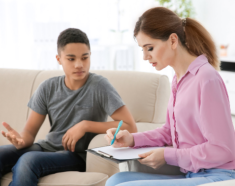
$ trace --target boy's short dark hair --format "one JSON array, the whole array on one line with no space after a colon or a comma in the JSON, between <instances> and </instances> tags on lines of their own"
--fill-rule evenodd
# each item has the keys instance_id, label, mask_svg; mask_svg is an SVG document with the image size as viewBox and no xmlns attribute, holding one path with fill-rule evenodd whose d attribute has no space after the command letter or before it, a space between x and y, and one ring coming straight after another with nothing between
<instances>
[{"instance_id":1,"label":"boy's short dark hair","mask_svg":"<svg viewBox=\"0 0 235 186\"><path fill-rule=\"evenodd\" d=\"M73 28L69 28L61 32L58 38L57 43L57 50L59 55L60 50L64 48L67 44L72 43L83 43L87 45L90 50L90 45L89 40L87 36L84 32L79 29Z\"/></svg>"}]
</instances>

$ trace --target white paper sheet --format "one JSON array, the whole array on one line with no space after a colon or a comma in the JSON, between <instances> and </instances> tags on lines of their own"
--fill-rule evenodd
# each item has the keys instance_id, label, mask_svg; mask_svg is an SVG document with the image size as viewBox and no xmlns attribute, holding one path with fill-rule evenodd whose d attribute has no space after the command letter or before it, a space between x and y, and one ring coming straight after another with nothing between
<instances>
[{"instance_id":1,"label":"white paper sheet","mask_svg":"<svg viewBox=\"0 0 235 186\"><path fill-rule=\"evenodd\" d=\"M137 155L159 148L165 148L163 147L146 147L137 149L129 148L131 147L118 148L114 148L111 146L105 146L107 147L103 147L91 149L97 152L99 150L113 156L114 159L123 160L134 159L141 158Z\"/></svg>"}]
</instances>

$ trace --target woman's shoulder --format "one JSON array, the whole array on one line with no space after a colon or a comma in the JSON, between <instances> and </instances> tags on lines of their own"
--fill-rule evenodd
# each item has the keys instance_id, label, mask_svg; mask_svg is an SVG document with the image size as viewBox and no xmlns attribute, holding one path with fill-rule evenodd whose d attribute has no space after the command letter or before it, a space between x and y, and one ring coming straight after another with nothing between
<instances>
[{"instance_id":1,"label":"woman's shoulder","mask_svg":"<svg viewBox=\"0 0 235 186\"><path fill-rule=\"evenodd\" d=\"M196 75L196 77L199 83L202 85L211 81L217 81L222 83L223 81L219 73L210 63L206 63L205 65L201 66Z\"/></svg>"}]
</instances>

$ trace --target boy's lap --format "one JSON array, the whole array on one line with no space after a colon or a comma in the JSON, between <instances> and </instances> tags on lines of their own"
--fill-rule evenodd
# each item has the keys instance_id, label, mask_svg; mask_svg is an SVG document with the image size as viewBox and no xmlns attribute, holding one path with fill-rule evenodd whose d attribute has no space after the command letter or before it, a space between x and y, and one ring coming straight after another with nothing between
<instances>
[{"instance_id":1,"label":"boy's lap","mask_svg":"<svg viewBox=\"0 0 235 186\"><path fill-rule=\"evenodd\" d=\"M10 155L13 154L19 156L20 156L27 152L34 151L42 151L42 148L37 144L33 144L32 146L22 149L16 149L14 145L6 145L0 146L0 156Z\"/></svg>"},{"instance_id":2,"label":"boy's lap","mask_svg":"<svg viewBox=\"0 0 235 186\"><path fill-rule=\"evenodd\" d=\"M19 160L24 159L24 161L30 162L34 162L34 164L39 163L46 163L50 164L53 163L53 165L62 165L66 164L85 163L82 158L79 157L76 153L68 151L47 152L41 151L29 151L21 156Z\"/></svg>"},{"instance_id":3,"label":"boy's lap","mask_svg":"<svg viewBox=\"0 0 235 186\"><path fill-rule=\"evenodd\" d=\"M71 171L75 171L84 172L86 167L86 165L83 159L78 156L74 153L68 151L50 152L38 152L32 151L34 152L29 152L24 154L18 161L17 163L13 168L13 174L17 173L20 174L35 174L39 177L48 176L46 175L62 172ZM33 170L35 171L30 171Z\"/></svg>"},{"instance_id":4,"label":"boy's lap","mask_svg":"<svg viewBox=\"0 0 235 186\"><path fill-rule=\"evenodd\" d=\"M2 173L6 173L11 171L11 170L16 164L22 167L24 167L24 165L33 166L42 166L46 168L48 167L55 166L51 168L54 168L61 167L61 166L65 167L65 171L70 169L70 166L73 171L74 167L78 166L78 171L85 171L85 163L82 158L81 158L75 153L68 151L48 152L44 152L42 148L37 144L33 144L31 147L23 149L18 150L12 145L8 145L0 146L0 169Z\"/></svg>"},{"instance_id":5,"label":"boy's lap","mask_svg":"<svg viewBox=\"0 0 235 186\"><path fill-rule=\"evenodd\" d=\"M35 144L31 145L33 146L26 148L17 150L13 145L6 145L0 146L0 166L4 166L4 164L15 164L22 155L28 152L35 151L42 151L42 149L39 145Z\"/></svg>"},{"instance_id":6,"label":"boy's lap","mask_svg":"<svg viewBox=\"0 0 235 186\"><path fill-rule=\"evenodd\" d=\"M0 146L0 171L1 175L3 175L9 172L10 172L13 167L17 162L22 155L28 152L33 151L40 151L42 150L40 146L36 144L33 144L31 147L23 149L18 150L12 145L6 145Z\"/></svg>"}]
</instances>

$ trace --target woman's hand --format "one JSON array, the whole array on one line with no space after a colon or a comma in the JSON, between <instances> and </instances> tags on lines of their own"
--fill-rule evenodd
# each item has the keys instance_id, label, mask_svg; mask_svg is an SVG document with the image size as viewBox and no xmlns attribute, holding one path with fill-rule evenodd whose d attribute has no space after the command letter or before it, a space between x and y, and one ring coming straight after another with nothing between
<instances>
[{"instance_id":1,"label":"woman's hand","mask_svg":"<svg viewBox=\"0 0 235 186\"><path fill-rule=\"evenodd\" d=\"M24 147L25 143L25 142L18 132L16 131L12 128L11 127L10 125L5 122L2 123L3 125L7 130L7 132L1 131L2 135L8 139L17 149L20 149Z\"/></svg>"},{"instance_id":2,"label":"woman's hand","mask_svg":"<svg viewBox=\"0 0 235 186\"><path fill-rule=\"evenodd\" d=\"M68 151L74 152L75 150L75 146L78 140L79 140L84 136L86 132L84 128L84 122L81 122L77 124L72 127L68 130L67 131L64 135L62 139L62 144L65 150L70 150Z\"/></svg>"},{"instance_id":3,"label":"woman's hand","mask_svg":"<svg viewBox=\"0 0 235 186\"><path fill-rule=\"evenodd\" d=\"M134 146L134 139L133 135L126 130L120 130L116 136L115 142L114 142L112 146L116 148L121 147L125 147ZM112 140L113 140L114 136L115 133L117 128L111 128L106 131L107 135L106 133L105 138L107 140L110 145Z\"/></svg>"},{"instance_id":4,"label":"woman's hand","mask_svg":"<svg viewBox=\"0 0 235 186\"><path fill-rule=\"evenodd\" d=\"M157 148L157 149L150 151L146 153L141 154L138 156L144 159L139 159L138 161L142 164L146 165L153 168L153 169L157 169L164 165L165 163L166 165L166 162L164 156L164 148Z\"/></svg>"}]
</instances>

